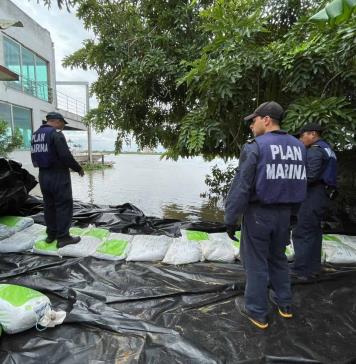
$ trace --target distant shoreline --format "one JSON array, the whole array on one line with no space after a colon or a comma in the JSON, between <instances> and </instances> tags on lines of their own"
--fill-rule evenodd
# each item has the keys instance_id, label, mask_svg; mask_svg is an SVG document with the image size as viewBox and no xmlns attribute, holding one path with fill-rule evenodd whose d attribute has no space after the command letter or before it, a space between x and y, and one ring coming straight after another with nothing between
<instances>
[{"instance_id":1,"label":"distant shoreline","mask_svg":"<svg viewBox=\"0 0 356 364\"><path fill-rule=\"evenodd\" d=\"M129 154L146 155L161 155L164 153L160 152L143 152L126 151L118 153L118 155L123 154ZM115 152L113 151L93 151L92 153L98 154L102 154L107 155L114 154L115 156Z\"/></svg>"}]
</instances>

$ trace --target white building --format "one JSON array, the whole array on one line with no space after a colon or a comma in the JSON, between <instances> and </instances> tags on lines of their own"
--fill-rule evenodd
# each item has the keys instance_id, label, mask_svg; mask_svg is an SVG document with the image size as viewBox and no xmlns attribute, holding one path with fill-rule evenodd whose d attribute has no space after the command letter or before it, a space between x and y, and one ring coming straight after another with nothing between
<instances>
[{"instance_id":1,"label":"white building","mask_svg":"<svg viewBox=\"0 0 356 364\"><path fill-rule=\"evenodd\" d=\"M23 137L23 146L25 150L29 148L32 132L40 126L47 113L56 110L63 114L69 123L67 129L86 130L85 126L81 121L81 116L74 112L58 108L56 86L54 47L49 31L43 28L9 0L1 0L0 13L0 22L4 20L20 21L24 27L8 27L0 30L0 65L19 75L19 81L0 81L0 119L5 119L9 124L9 130L19 129Z\"/></svg>"}]
</instances>

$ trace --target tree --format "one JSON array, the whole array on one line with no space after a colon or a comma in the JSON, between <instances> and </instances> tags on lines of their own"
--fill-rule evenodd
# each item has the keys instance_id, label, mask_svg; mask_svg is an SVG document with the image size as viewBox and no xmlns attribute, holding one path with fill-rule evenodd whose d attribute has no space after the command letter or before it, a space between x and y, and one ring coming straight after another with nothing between
<instances>
[{"instance_id":1,"label":"tree","mask_svg":"<svg viewBox=\"0 0 356 364\"><path fill-rule=\"evenodd\" d=\"M356 8L356 0L334 0L329 3L321 10L310 18L310 21L318 22L323 23L328 23L331 25L336 25L346 21L351 17Z\"/></svg>"},{"instance_id":2,"label":"tree","mask_svg":"<svg viewBox=\"0 0 356 364\"><path fill-rule=\"evenodd\" d=\"M287 117L283 126L293 132L307 121L318 121L327 127L329 139L340 149L349 147L355 143L356 121L356 95L355 48L356 28L354 22L345 22L335 29L317 27L307 19L327 2L308 0L215 0L169 0L120 1L106 0L75 0L78 15L95 34L95 40L86 40L84 47L65 59L65 66L95 69L99 76L92 89L99 101L99 106L87 115L87 119L99 130L109 127L118 130L117 149L121 148L123 140L133 133L141 149L145 147L154 148L160 142L167 150L166 156L173 158L201 155L208 159L218 156L226 158L238 156L242 145L248 137L248 131L240 120L263 101L273 99L280 102L287 110Z\"/></svg>"},{"instance_id":3,"label":"tree","mask_svg":"<svg viewBox=\"0 0 356 364\"><path fill-rule=\"evenodd\" d=\"M71 7L72 8L74 5L76 0L57 0L57 5L61 10L64 5L69 12ZM37 3L41 3L39 2L42 1L43 2L45 6L50 7L54 1L53 0L37 0Z\"/></svg>"},{"instance_id":4,"label":"tree","mask_svg":"<svg viewBox=\"0 0 356 364\"><path fill-rule=\"evenodd\" d=\"M19 148L22 144L22 137L20 131L16 128L14 135L11 135L9 131L9 126L7 122L3 120L0 119L0 157L6 158L8 155L10 153L17 148Z\"/></svg>"}]
</instances>

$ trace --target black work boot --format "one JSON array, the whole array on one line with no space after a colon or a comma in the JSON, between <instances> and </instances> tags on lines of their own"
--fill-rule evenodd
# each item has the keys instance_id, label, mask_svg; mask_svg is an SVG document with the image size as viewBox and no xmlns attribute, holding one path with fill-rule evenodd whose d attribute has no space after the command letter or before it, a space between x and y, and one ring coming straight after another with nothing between
<instances>
[{"instance_id":1,"label":"black work boot","mask_svg":"<svg viewBox=\"0 0 356 364\"><path fill-rule=\"evenodd\" d=\"M57 242L57 248L62 248L68 245L72 244L76 244L82 239L79 237L66 236L68 237L59 238Z\"/></svg>"},{"instance_id":2,"label":"black work boot","mask_svg":"<svg viewBox=\"0 0 356 364\"><path fill-rule=\"evenodd\" d=\"M49 244L55 241L57 239L55 237L47 236L45 240L45 242Z\"/></svg>"}]
</instances>

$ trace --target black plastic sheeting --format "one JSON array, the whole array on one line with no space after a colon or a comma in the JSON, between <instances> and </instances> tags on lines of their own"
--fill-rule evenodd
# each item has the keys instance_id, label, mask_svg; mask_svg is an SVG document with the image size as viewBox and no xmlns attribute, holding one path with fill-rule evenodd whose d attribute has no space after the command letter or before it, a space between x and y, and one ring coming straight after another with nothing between
<instances>
[{"instance_id":1,"label":"black plastic sheeting","mask_svg":"<svg viewBox=\"0 0 356 364\"><path fill-rule=\"evenodd\" d=\"M28 193L37 185L37 181L35 179L27 170L23 169L21 164L12 160L8 160L4 158L0 158L0 215L6 215L17 214L20 207L24 204L28 197Z\"/></svg>"},{"instance_id":2,"label":"black plastic sheeting","mask_svg":"<svg viewBox=\"0 0 356 364\"><path fill-rule=\"evenodd\" d=\"M244 274L240 264L222 264L200 263L180 267L166 266L160 263L115 263L88 257L62 259L54 257L25 254L9 254L0 257L1 281L26 286L39 290L49 296L54 306L69 312L64 324L41 332L32 329L16 335L3 335L0 345L0 362L5 363L213 363L354 363L356 359L355 339L356 329L356 297L355 286L356 272L349 269L326 274L316 283L294 284L295 319L285 320L272 313L270 327L266 332L256 329L238 314L234 306L234 299L244 292Z\"/></svg>"},{"instance_id":3,"label":"black plastic sheeting","mask_svg":"<svg viewBox=\"0 0 356 364\"><path fill-rule=\"evenodd\" d=\"M328 267L318 280L309 283L293 282L295 318L288 320L282 319L271 309L270 326L265 332L255 328L244 318L237 313L234 304L235 297L243 295L245 280L244 272L240 264L199 263L176 267L157 263L112 262L93 258L64 258L26 254L5 254L0 257L0 281L30 287L48 295L54 307L68 311L64 324L41 332L34 329L14 335L3 335L0 344L0 362L12 364L23 363L76 363L80 364L119 363L336 363L356 363L356 267ZM74 217L76 225L95 224L108 227L112 230L133 233L163 233L173 236L179 235L179 227L199 229L211 232L223 230L223 226L215 223L184 224L174 220L163 220L147 217L137 208L129 204L113 207L102 207L76 203ZM22 212L28 214L32 213L37 222L42 222L41 201L30 199Z\"/></svg>"}]
</instances>

